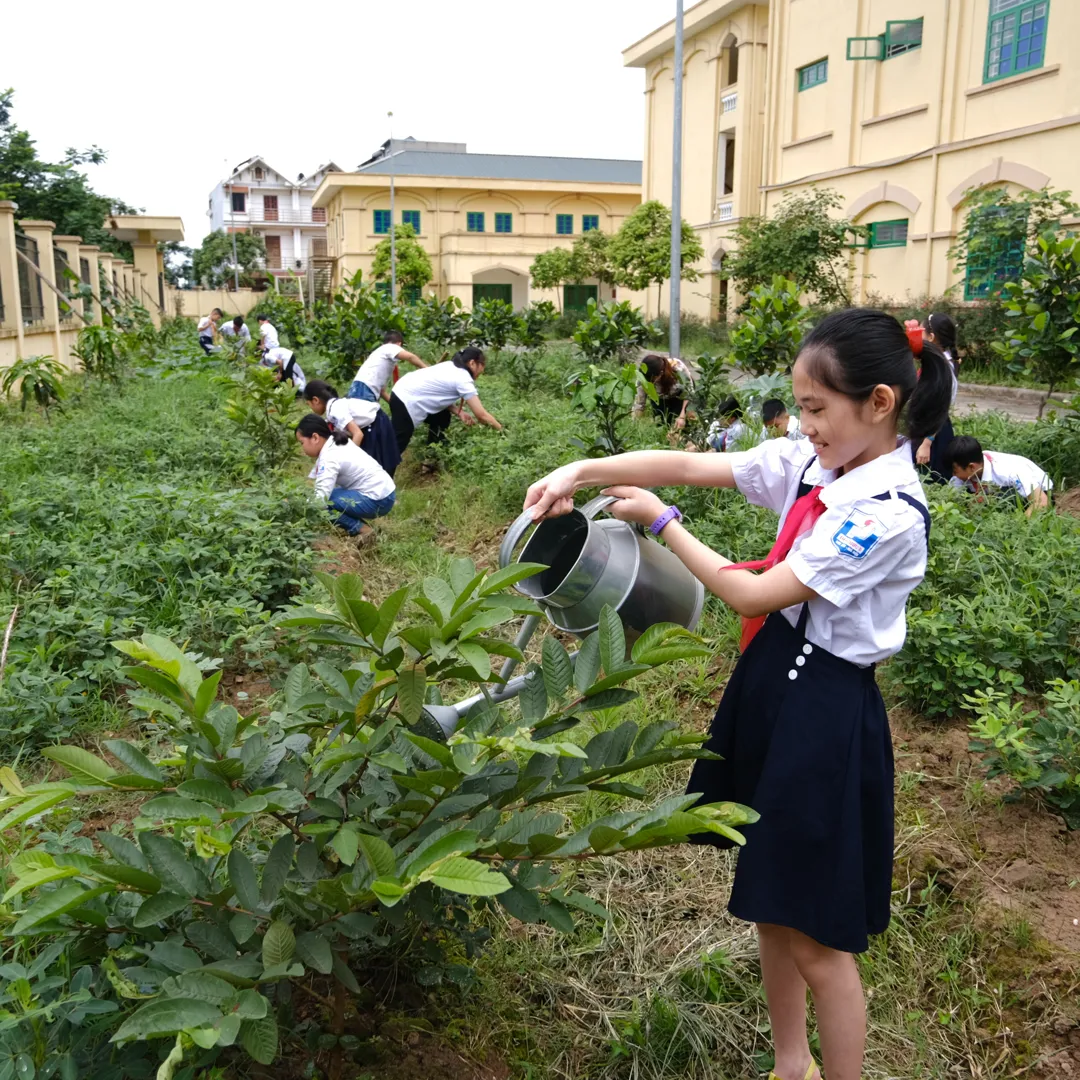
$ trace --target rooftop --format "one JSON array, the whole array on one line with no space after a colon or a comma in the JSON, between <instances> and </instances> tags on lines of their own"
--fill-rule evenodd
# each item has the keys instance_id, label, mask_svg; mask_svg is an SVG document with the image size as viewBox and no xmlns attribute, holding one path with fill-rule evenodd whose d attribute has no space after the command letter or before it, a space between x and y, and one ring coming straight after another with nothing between
<instances>
[{"instance_id":1,"label":"rooftop","mask_svg":"<svg viewBox=\"0 0 1080 1080\"><path fill-rule=\"evenodd\" d=\"M379 158L358 168L357 174L372 174L487 179L640 185L642 181L642 163L638 160L630 160L468 153L464 152L438 152L410 149Z\"/></svg>"}]
</instances>

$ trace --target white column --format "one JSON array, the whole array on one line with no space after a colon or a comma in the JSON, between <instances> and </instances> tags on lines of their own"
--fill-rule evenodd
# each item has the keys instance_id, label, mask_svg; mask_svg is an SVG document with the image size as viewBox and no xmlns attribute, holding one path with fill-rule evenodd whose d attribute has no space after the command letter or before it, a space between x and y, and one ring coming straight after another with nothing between
<instances>
[{"instance_id":1,"label":"white column","mask_svg":"<svg viewBox=\"0 0 1080 1080\"><path fill-rule=\"evenodd\" d=\"M716 193L714 202L717 206L724 198L726 174L726 151L728 136L723 133L718 133L717 140L716 181Z\"/></svg>"}]
</instances>

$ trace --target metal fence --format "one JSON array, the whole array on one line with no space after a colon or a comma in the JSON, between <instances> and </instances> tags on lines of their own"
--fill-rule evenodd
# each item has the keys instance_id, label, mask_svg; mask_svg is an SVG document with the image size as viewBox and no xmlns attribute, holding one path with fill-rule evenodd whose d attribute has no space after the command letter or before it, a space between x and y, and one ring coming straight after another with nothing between
<instances>
[{"instance_id":1,"label":"metal fence","mask_svg":"<svg viewBox=\"0 0 1080 1080\"><path fill-rule=\"evenodd\" d=\"M18 260L18 278L21 301L23 323L27 326L44 322L44 304L40 277L29 268L24 261ZM34 239L22 233L17 232L15 237L16 249L28 258L34 266L40 268L38 245Z\"/></svg>"}]
</instances>

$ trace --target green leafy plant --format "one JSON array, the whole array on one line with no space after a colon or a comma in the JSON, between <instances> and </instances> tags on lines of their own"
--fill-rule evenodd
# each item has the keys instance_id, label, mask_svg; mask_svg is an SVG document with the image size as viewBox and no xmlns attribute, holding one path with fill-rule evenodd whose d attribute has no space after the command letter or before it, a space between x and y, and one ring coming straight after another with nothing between
<instances>
[{"instance_id":1,"label":"green leafy plant","mask_svg":"<svg viewBox=\"0 0 1080 1080\"><path fill-rule=\"evenodd\" d=\"M592 365L572 377L571 384L574 388L572 404L590 419L597 431L591 446L576 437L571 440L571 444L583 450L592 458L622 453L626 451L625 432L639 387L652 400L657 400L657 388L645 377L642 365L629 363L617 370Z\"/></svg>"},{"instance_id":2,"label":"green leafy plant","mask_svg":"<svg viewBox=\"0 0 1080 1080\"><path fill-rule=\"evenodd\" d=\"M65 395L64 379L67 373L66 367L49 355L36 355L21 358L0 373L0 392L9 397L18 391L22 411L26 410L28 404L32 401L42 408L48 420L51 407L62 408L62 401Z\"/></svg>"},{"instance_id":3,"label":"green leafy plant","mask_svg":"<svg viewBox=\"0 0 1080 1080\"><path fill-rule=\"evenodd\" d=\"M493 349L497 357L510 340L516 329L518 321L511 304L497 299L484 299L476 303L471 314L471 337L473 342L479 346Z\"/></svg>"},{"instance_id":4,"label":"green leafy plant","mask_svg":"<svg viewBox=\"0 0 1080 1080\"><path fill-rule=\"evenodd\" d=\"M419 290L433 279L433 270L429 256L417 239L416 231L410 223L394 225L396 276L398 295L395 299L399 299L406 290ZM389 282L391 275L390 239L388 235L375 246L371 272L374 280Z\"/></svg>"},{"instance_id":5,"label":"green leafy plant","mask_svg":"<svg viewBox=\"0 0 1080 1080\"><path fill-rule=\"evenodd\" d=\"M722 276L734 282L740 293L748 297L758 289L772 286L775 278L782 277L794 283L796 293L808 293L818 305L845 306L851 303L847 282L847 259L850 246L866 237L869 230L835 214L845 203L836 190L812 188L809 192L786 195L771 217L743 216L733 229L734 249L724 256Z\"/></svg>"},{"instance_id":6,"label":"green leafy plant","mask_svg":"<svg viewBox=\"0 0 1080 1080\"><path fill-rule=\"evenodd\" d=\"M120 332L112 327L94 325L86 327L80 332L72 353L81 360L85 372L101 382L109 381L115 384L120 384L125 365L120 342Z\"/></svg>"},{"instance_id":7,"label":"green leafy plant","mask_svg":"<svg viewBox=\"0 0 1080 1080\"><path fill-rule=\"evenodd\" d=\"M448 678L483 685L491 678L491 657L521 655L490 632L533 607L500 591L539 567L521 564L490 575L459 559L446 578L428 577L419 588L402 587L376 607L353 575L323 579L333 606L297 608L281 625L306 628L315 642L348 648L356 658L343 670L327 662L293 668L273 712L245 715L216 700L220 674L205 675L179 647L154 635L116 644L130 659L131 705L154 720L164 753L156 761L132 743L112 738L103 743L116 766L78 746L56 746L45 751L72 779L24 786L10 770L3 772L2 829L23 828L23 850L7 863L9 916L0 931L6 949L23 948L56 934L88 970L84 988L119 1007L97 1031L119 1046L161 1039L173 1069L194 1049L236 1048L269 1066L282 1052L278 1019L289 1011L285 988L316 973L330 981L339 1019L349 994L361 992L355 969L381 955L407 956L408 943L423 942L424 970L455 971L451 940L471 956L487 937L482 911L496 902L517 918L570 931L575 907L603 917L603 908L573 887L573 868L584 860L684 842L693 833L714 832L742 843L738 826L756 820L752 810L732 804L694 806L695 795L677 795L648 807L631 777L649 766L710 756L698 734L680 735L674 722L623 723L582 740L571 738L587 715L620 707L637 697L625 684L661 664L707 653L697 637L674 625L656 625L639 638L628 657L619 617L609 608L574 660L549 636L539 663L529 665L518 708L478 705L448 739L424 708L429 688ZM91 854L53 854L42 843L41 817L102 791L133 798L132 830L99 831ZM574 830L557 807L562 800L582 792L604 793L615 810Z\"/></svg>"},{"instance_id":8,"label":"green leafy plant","mask_svg":"<svg viewBox=\"0 0 1080 1080\"><path fill-rule=\"evenodd\" d=\"M259 364L249 364L233 376L224 380L234 390L225 405L225 413L238 427L251 444L254 452L252 467L275 469L289 459L297 449L294 427L300 411L294 389L290 383L277 381L273 371Z\"/></svg>"},{"instance_id":9,"label":"green leafy plant","mask_svg":"<svg viewBox=\"0 0 1080 1080\"><path fill-rule=\"evenodd\" d=\"M731 331L732 360L737 367L755 376L790 371L802 339L809 327L808 313L801 303L799 287L792 281L778 275L773 278L772 284L759 286L751 292L743 320Z\"/></svg>"},{"instance_id":10,"label":"green leafy plant","mask_svg":"<svg viewBox=\"0 0 1080 1080\"><path fill-rule=\"evenodd\" d=\"M651 285L657 285L659 307L660 287L671 275L671 210L656 199L641 204L627 217L608 245L608 253L616 282L633 290L645 290ZM699 236L687 222L683 221L681 227L681 276L683 280L696 281L702 276L694 265L705 256Z\"/></svg>"},{"instance_id":11,"label":"green leafy plant","mask_svg":"<svg viewBox=\"0 0 1080 1080\"><path fill-rule=\"evenodd\" d=\"M460 299L451 295L444 302L434 297L423 298L406 309L410 332L429 342L437 349L455 352L470 342L472 332L469 314L464 312Z\"/></svg>"},{"instance_id":12,"label":"green leafy plant","mask_svg":"<svg viewBox=\"0 0 1080 1080\"><path fill-rule=\"evenodd\" d=\"M539 301L529 305L520 312L511 335L511 341L528 349L538 349L544 344L548 328L556 317L555 305L549 301Z\"/></svg>"},{"instance_id":13,"label":"green leafy plant","mask_svg":"<svg viewBox=\"0 0 1080 1080\"><path fill-rule=\"evenodd\" d=\"M717 416L719 406L732 392L727 358L706 353L699 356L696 362L696 378L686 389L689 401L685 434L689 443L703 447L711 423Z\"/></svg>"},{"instance_id":14,"label":"green leafy plant","mask_svg":"<svg viewBox=\"0 0 1080 1080\"><path fill-rule=\"evenodd\" d=\"M1038 237L1025 260L1020 282L1006 282L1004 307L1007 320L1005 341L993 342L992 347L1010 363L1019 363L1029 371L1036 381L1048 387L1040 408L1040 418L1055 388L1074 386L1080 369L1080 343L1075 336L1080 328L1080 238L1059 236L1048 233Z\"/></svg>"},{"instance_id":15,"label":"green leafy plant","mask_svg":"<svg viewBox=\"0 0 1080 1080\"><path fill-rule=\"evenodd\" d=\"M627 301L598 304L590 298L587 305L587 315L579 323L573 339L587 359L592 364L614 361L626 362L635 356L641 348L656 338L655 329L645 321L640 310Z\"/></svg>"},{"instance_id":16,"label":"green leafy plant","mask_svg":"<svg viewBox=\"0 0 1080 1080\"><path fill-rule=\"evenodd\" d=\"M979 691L968 698L974 712L970 728L972 736L971 749L981 755L988 777L1007 775L1023 790L1032 792L1060 814L1070 829L1080 829L1080 682L1055 679L1046 688L1041 709L1031 709L1024 701L1013 701L1009 694L997 688Z\"/></svg>"}]
</instances>

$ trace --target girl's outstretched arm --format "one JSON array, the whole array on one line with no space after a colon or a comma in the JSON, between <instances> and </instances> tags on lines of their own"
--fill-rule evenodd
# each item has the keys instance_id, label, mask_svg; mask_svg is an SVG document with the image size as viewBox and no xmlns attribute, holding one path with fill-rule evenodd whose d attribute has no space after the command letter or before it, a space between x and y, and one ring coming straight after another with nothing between
<instances>
[{"instance_id":1,"label":"girl's outstretched arm","mask_svg":"<svg viewBox=\"0 0 1080 1080\"><path fill-rule=\"evenodd\" d=\"M573 494L581 488L616 484L654 486L735 487L735 481L729 456L724 454L705 454L676 451L649 450L633 452L602 459L581 460L559 468L532 485L527 492L524 508L533 510L533 520L567 514L573 509Z\"/></svg>"}]
</instances>

